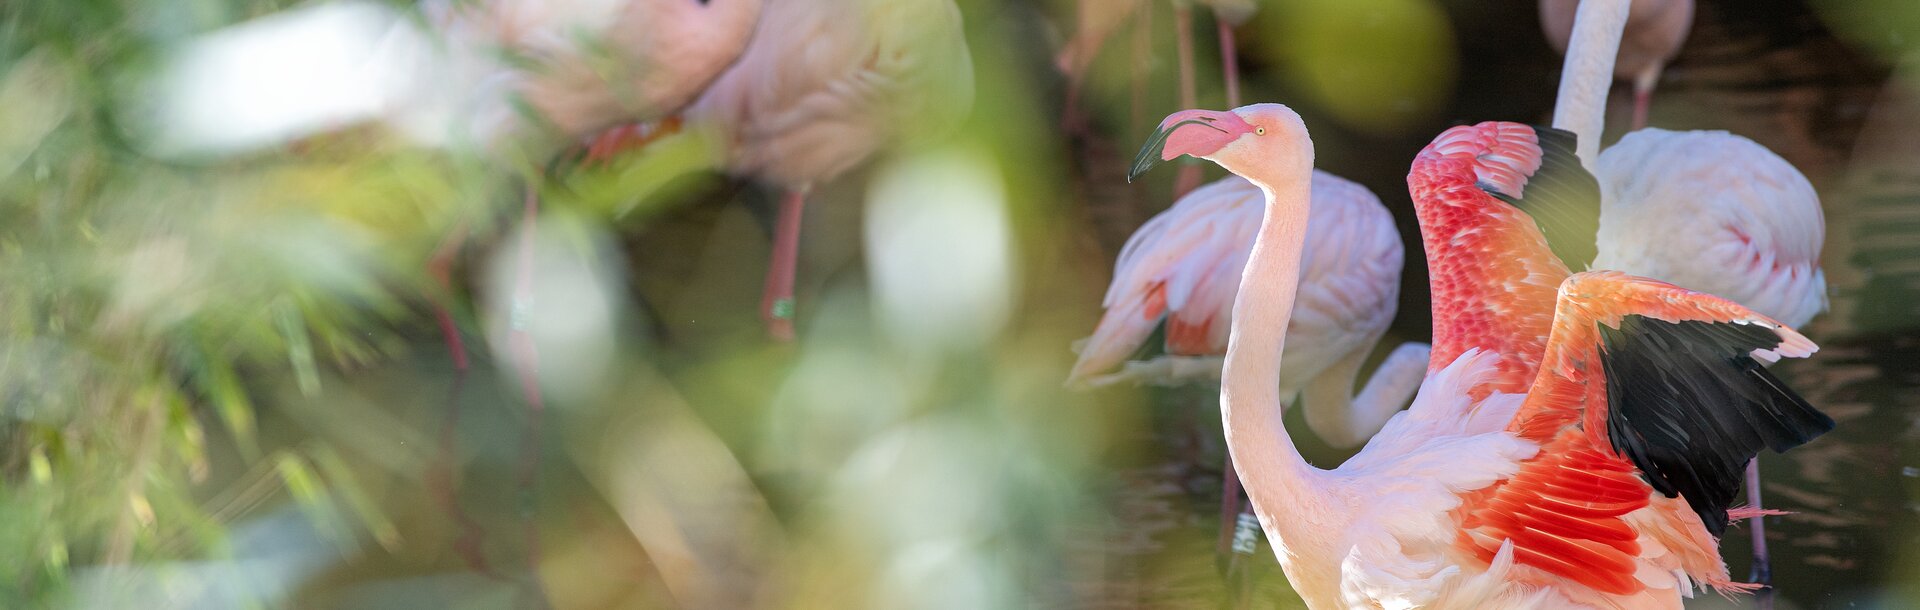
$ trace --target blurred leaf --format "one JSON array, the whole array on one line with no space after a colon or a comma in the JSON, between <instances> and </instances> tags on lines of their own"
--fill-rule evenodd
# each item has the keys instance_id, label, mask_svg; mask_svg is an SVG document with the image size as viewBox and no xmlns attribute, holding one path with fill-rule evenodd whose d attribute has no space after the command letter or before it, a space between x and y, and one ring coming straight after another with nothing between
<instances>
[{"instance_id":1,"label":"blurred leaf","mask_svg":"<svg viewBox=\"0 0 1920 610\"><path fill-rule=\"evenodd\" d=\"M390 552L397 551L403 539L395 526L367 494L355 476L352 468L332 449L323 445L315 447L309 451L309 456L326 478L331 492L343 499L358 518L372 533L377 543Z\"/></svg>"},{"instance_id":2,"label":"blurred leaf","mask_svg":"<svg viewBox=\"0 0 1920 610\"><path fill-rule=\"evenodd\" d=\"M1316 105L1348 127L1370 133L1388 135L1430 119L1450 100L1458 62L1453 29L1444 12L1430 0L1301 0L1276 5L1259 15L1249 39L1267 39L1279 56L1281 77L1299 85Z\"/></svg>"},{"instance_id":3,"label":"blurred leaf","mask_svg":"<svg viewBox=\"0 0 1920 610\"><path fill-rule=\"evenodd\" d=\"M72 109L71 86L62 67L56 66L47 53L34 53L15 61L0 83L0 108L6 108L8 121L0 121L0 181L9 178L39 146L44 139L64 122Z\"/></svg>"}]
</instances>

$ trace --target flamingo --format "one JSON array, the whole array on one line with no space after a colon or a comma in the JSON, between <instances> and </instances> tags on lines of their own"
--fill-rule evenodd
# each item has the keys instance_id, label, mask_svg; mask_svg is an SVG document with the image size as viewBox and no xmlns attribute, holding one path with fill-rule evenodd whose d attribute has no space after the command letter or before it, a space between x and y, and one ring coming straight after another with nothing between
<instances>
[{"instance_id":1,"label":"flamingo","mask_svg":"<svg viewBox=\"0 0 1920 610\"><path fill-rule=\"evenodd\" d=\"M684 112L685 121L714 127L723 132L729 170L780 187L785 193L780 204L761 311L774 340L792 340L794 310L793 289L804 203L811 186L836 178L893 143L941 133L964 118L972 103L973 75L959 11L951 0L783 0L771 3L762 17L763 23L737 62L720 75Z\"/></svg>"},{"instance_id":2,"label":"flamingo","mask_svg":"<svg viewBox=\"0 0 1920 610\"><path fill-rule=\"evenodd\" d=\"M1712 537L1727 523L1741 465L1763 447L1786 450L1831 429L1832 423L1755 362L1810 355L1817 347L1792 329L1731 302L1656 281L1608 271L1565 276L1553 293L1538 371L1517 393L1486 391L1502 383L1509 354L1472 348L1434 367L1409 410L1392 418L1359 454L1333 470L1318 470L1302 458L1283 425L1278 384L1308 225L1313 147L1299 115L1279 104L1258 104L1227 111L1186 110L1169 116L1141 152L1132 174L1184 154L1207 159L1261 187L1267 204L1234 306L1220 393L1229 451L1241 470L1263 529L1295 590L1313 607L1537 608L1542 607L1678 607L1698 582L1727 592L1751 588L1729 581ZM1531 197L1554 197L1571 153L1542 146L1535 130L1511 124L1487 124L1450 129L1420 154L1409 182L1449 200L1442 215L1466 225L1477 215L1526 218L1503 198L1531 204ZM1495 238L1546 248L1537 228L1519 231L1460 233L1496 246Z\"/></svg>"},{"instance_id":3,"label":"flamingo","mask_svg":"<svg viewBox=\"0 0 1920 610\"><path fill-rule=\"evenodd\" d=\"M1598 155L1583 151L1599 181L1602 194L1594 266L1657 278L1731 299L1791 326L1799 327L1827 308L1825 277L1819 262L1825 231L1821 203L1809 180L1792 165L1757 142L1723 131L1674 131L1638 128ZM1633 56L1637 28L1657 30L1667 26L1643 26L1640 1L1624 16L1617 2L1582 5L1573 34L1578 40L1568 58L1555 116L1556 124L1576 131L1584 142L1599 142L1604 120L1610 41L1619 36L1622 62ZM1771 577L1763 519L1754 519L1750 529L1754 551L1753 581L1769 587L1760 592L1760 606L1771 607ZM1758 461L1748 465L1746 484L1751 508L1763 507Z\"/></svg>"},{"instance_id":4,"label":"flamingo","mask_svg":"<svg viewBox=\"0 0 1920 610\"><path fill-rule=\"evenodd\" d=\"M1245 178L1229 176L1195 190L1141 227L1124 246L1104 302L1106 312L1081 349L1069 382L1100 386L1126 380L1164 385L1218 381L1231 305L1262 209L1262 192ZM1279 382L1284 397L1303 393L1310 425L1326 442L1338 447L1358 447L1413 395L1428 356L1424 344L1410 343L1397 347L1357 396L1352 385L1369 352L1384 334L1396 311L1403 249L1389 212L1376 196L1361 185L1316 169L1311 176L1312 207L1298 324L1291 326L1296 348ZM1144 362L1127 360L1163 322L1167 328L1164 355Z\"/></svg>"},{"instance_id":5,"label":"flamingo","mask_svg":"<svg viewBox=\"0 0 1920 610\"><path fill-rule=\"evenodd\" d=\"M1358 447L1406 404L1420 382L1429 353L1426 344L1404 343L1389 354L1357 396L1352 391L1361 367L1394 318L1404 251L1390 213L1374 194L1362 186L1316 168L1311 177L1311 209L1298 323L1289 327L1293 348L1279 379L1282 397L1302 396L1308 423L1317 435L1336 447ZM1232 301L1264 207L1260 189L1242 177L1230 175L1192 191L1139 229L1124 246L1103 304L1106 311L1070 373L1070 383L1100 386L1126 380L1164 385L1193 382L1218 383ZM1221 554L1238 538L1240 481L1229 458L1223 468ZM1143 362L1126 360L1164 323L1166 355ZM1254 550L1241 543L1233 549L1250 555Z\"/></svg>"},{"instance_id":6,"label":"flamingo","mask_svg":"<svg viewBox=\"0 0 1920 610\"><path fill-rule=\"evenodd\" d=\"M1692 23L1695 6L1694 0L1631 0L1628 21L1619 43L1613 70L1613 77L1631 82L1634 94L1633 129L1646 127L1651 98L1664 67L1676 56L1686 40ZM1543 28L1550 43L1558 53L1567 54L1574 27L1579 0L1539 0L1539 12Z\"/></svg>"}]
</instances>

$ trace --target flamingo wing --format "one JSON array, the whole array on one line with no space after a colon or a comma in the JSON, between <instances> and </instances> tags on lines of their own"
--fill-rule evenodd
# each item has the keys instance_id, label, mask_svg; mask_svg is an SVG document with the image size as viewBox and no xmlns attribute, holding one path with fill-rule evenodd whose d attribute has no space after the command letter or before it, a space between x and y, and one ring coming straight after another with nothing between
<instances>
[{"instance_id":1,"label":"flamingo wing","mask_svg":"<svg viewBox=\"0 0 1920 610\"><path fill-rule=\"evenodd\" d=\"M1626 596L1645 586L1636 576L1640 537L1627 515L1652 504L1651 491L1683 500L1706 530L1717 536L1727 524L1727 509L1739 488L1741 467L1763 447L1781 451L1809 441L1833 427L1833 421L1813 408L1755 361L1811 355L1816 346L1793 330L1737 304L1661 282L1613 272L1574 274L1561 286L1546 357L1530 392L1507 430L1543 447L1514 477L1463 502L1459 547L1489 561L1507 539L1513 541L1517 562L1606 593Z\"/></svg>"},{"instance_id":2,"label":"flamingo wing","mask_svg":"<svg viewBox=\"0 0 1920 610\"><path fill-rule=\"evenodd\" d=\"M1602 199L1600 186L1596 179L1582 167L1576 153L1576 136L1572 132L1543 126L1516 126L1531 130L1533 138L1508 144L1523 156L1512 161L1515 169L1531 166L1526 176L1518 180L1482 184L1482 188L1492 195L1526 212L1537 223L1553 252L1572 271L1586 270L1596 257L1595 237L1600 221ZM1515 138L1524 135L1524 131L1504 129L1496 133ZM1501 160L1496 158L1483 158L1481 163L1498 166ZM1504 146L1489 155L1512 154Z\"/></svg>"},{"instance_id":3,"label":"flamingo wing","mask_svg":"<svg viewBox=\"0 0 1920 610\"><path fill-rule=\"evenodd\" d=\"M1299 287L1288 332L1281 376L1282 391L1297 390L1355 349L1370 350L1390 324L1396 312L1405 249L1390 212L1376 195L1362 185L1316 169L1312 175L1310 212Z\"/></svg>"},{"instance_id":4,"label":"flamingo wing","mask_svg":"<svg viewBox=\"0 0 1920 610\"><path fill-rule=\"evenodd\" d=\"M1196 189L1150 220L1130 237L1117 260L1113 278L1102 304L1107 311L1082 349L1072 375L1078 381L1114 368L1136 352L1163 320L1167 322L1167 351L1181 355L1205 355L1223 352L1230 308L1263 211L1264 197L1257 187L1234 175Z\"/></svg>"}]
</instances>

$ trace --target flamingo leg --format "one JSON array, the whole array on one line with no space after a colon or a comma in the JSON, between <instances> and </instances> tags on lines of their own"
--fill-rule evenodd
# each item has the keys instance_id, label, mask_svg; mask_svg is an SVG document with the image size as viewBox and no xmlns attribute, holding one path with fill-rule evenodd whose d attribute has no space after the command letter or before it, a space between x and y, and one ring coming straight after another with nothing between
<instances>
[{"instance_id":1,"label":"flamingo leg","mask_svg":"<svg viewBox=\"0 0 1920 610\"><path fill-rule=\"evenodd\" d=\"M440 288L441 294L434 298L431 305L438 325L442 333L456 371L462 374L468 370L469 364L467 352L448 303L452 298L450 271L453 259L458 253L468 234L467 227L463 221L453 229L436 248L426 267L427 272Z\"/></svg>"},{"instance_id":2,"label":"flamingo leg","mask_svg":"<svg viewBox=\"0 0 1920 610\"><path fill-rule=\"evenodd\" d=\"M1633 80L1633 88L1634 102L1631 129L1638 130L1647 126L1650 111L1651 95L1657 84L1661 73L1661 68L1658 64L1635 76Z\"/></svg>"},{"instance_id":3,"label":"flamingo leg","mask_svg":"<svg viewBox=\"0 0 1920 610\"><path fill-rule=\"evenodd\" d=\"M1222 502L1220 515L1221 521L1216 544L1216 558L1220 560L1223 573L1231 569L1231 554L1236 520L1240 511L1242 487L1230 453L1225 456L1222 471Z\"/></svg>"},{"instance_id":4,"label":"flamingo leg","mask_svg":"<svg viewBox=\"0 0 1920 610\"><path fill-rule=\"evenodd\" d=\"M1771 581L1770 559L1765 538L1764 513L1756 515L1749 520L1753 549L1753 564L1750 580L1763 586L1755 594L1756 603L1760 610L1771 610L1773 606L1774 591ZM1745 475L1749 506L1756 511L1762 511L1762 498L1761 483L1757 457L1748 463Z\"/></svg>"},{"instance_id":5,"label":"flamingo leg","mask_svg":"<svg viewBox=\"0 0 1920 610\"><path fill-rule=\"evenodd\" d=\"M1180 102L1182 108L1192 108L1197 106L1192 36L1192 22L1191 9L1184 3L1176 3L1175 10L1176 46L1179 72ZM1178 199L1199 186L1202 178L1200 165L1192 163L1181 163L1175 178L1174 197Z\"/></svg>"},{"instance_id":6,"label":"flamingo leg","mask_svg":"<svg viewBox=\"0 0 1920 610\"><path fill-rule=\"evenodd\" d=\"M1637 88L1634 92L1634 103L1632 121L1632 129L1637 130L1647 126L1650 103L1651 91Z\"/></svg>"},{"instance_id":7,"label":"flamingo leg","mask_svg":"<svg viewBox=\"0 0 1920 610\"><path fill-rule=\"evenodd\" d=\"M1240 107L1240 88L1236 38L1230 23L1216 12L1216 22L1223 67L1223 78L1225 83L1227 106L1233 108Z\"/></svg>"},{"instance_id":8,"label":"flamingo leg","mask_svg":"<svg viewBox=\"0 0 1920 610\"><path fill-rule=\"evenodd\" d=\"M778 341L791 341L794 337L793 319L794 315L794 287L801 222L806 194L804 190L795 190L784 193L776 222L773 248L761 304L763 318L767 324L770 337Z\"/></svg>"},{"instance_id":9,"label":"flamingo leg","mask_svg":"<svg viewBox=\"0 0 1920 610\"><path fill-rule=\"evenodd\" d=\"M1145 115L1146 101L1146 82L1152 53L1151 24L1154 2L1144 2L1138 9L1138 13L1132 27L1133 36L1131 53L1132 67L1130 74L1130 105L1131 115L1129 125L1145 125L1147 120Z\"/></svg>"}]
</instances>

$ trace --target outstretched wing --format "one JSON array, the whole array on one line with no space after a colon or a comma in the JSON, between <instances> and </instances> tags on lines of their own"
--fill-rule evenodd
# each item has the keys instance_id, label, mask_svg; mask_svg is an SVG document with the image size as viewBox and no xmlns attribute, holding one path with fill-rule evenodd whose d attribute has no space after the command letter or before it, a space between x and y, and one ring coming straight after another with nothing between
<instances>
[{"instance_id":1,"label":"outstretched wing","mask_svg":"<svg viewBox=\"0 0 1920 610\"><path fill-rule=\"evenodd\" d=\"M1780 451L1805 443L1834 425L1755 361L1807 356L1817 348L1804 336L1740 305L1668 284L1613 272L1577 273L1562 284L1545 360L1526 401L1507 429L1544 446L1519 474L1464 504L1461 547L1489 559L1505 539L1514 541L1517 561L1609 593L1628 594L1644 586L1634 577L1637 536L1622 517L1647 504L1652 491L1684 499L1707 530L1717 536L1727 524L1727 510L1738 490L1740 469L1764 446Z\"/></svg>"}]
</instances>

